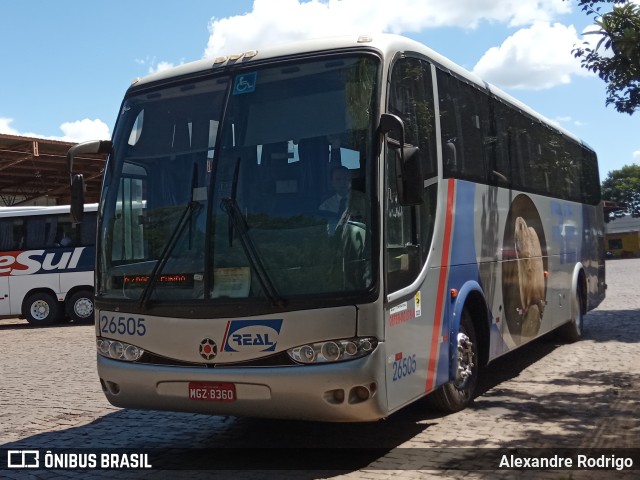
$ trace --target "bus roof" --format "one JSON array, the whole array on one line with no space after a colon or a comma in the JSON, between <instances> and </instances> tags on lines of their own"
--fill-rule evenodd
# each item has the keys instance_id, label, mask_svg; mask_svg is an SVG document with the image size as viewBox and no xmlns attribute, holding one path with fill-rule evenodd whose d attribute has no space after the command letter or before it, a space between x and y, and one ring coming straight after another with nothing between
<instances>
[{"instance_id":1,"label":"bus roof","mask_svg":"<svg viewBox=\"0 0 640 480\"><path fill-rule=\"evenodd\" d=\"M392 34L376 34L374 35L351 35L320 38L305 40L242 52L233 52L188 63L135 80L130 87L135 89L148 84L169 79L223 69L224 67L241 66L273 59L323 51L337 52L344 49L369 48L379 51L386 57L391 57L397 52L417 52L445 70L449 71L482 89L485 89L498 99L515 107L536 120L556 130L589 148L583 141L556 123L548 119L523 103L495 86L484 81L479 77L421 43L400 35Z\"/></svg>"},{"instance_id":2,"label":"bus roof","mask_svg":"<svg viewBox=\"0 0 640 480\"><path fill-rule=\"evenodd\" d=\"M278 58L324 51L338 51L351 48L373 48L385 54L391 54L397 51L417 51L437 60L455 67L455 64L422 44L403 36L391 34L378 34L374 36L362 36L350 35L318 38L271 46L255 50L251 50L244 52L233 52L215 57L211 57L188 63L158 72L145 77L134 80L132 87L137 87L145 84L177 77L213 71L226 67L246 65L252 63ZM478 78L477 82L482 85Z\"/></svg>"},{"instance_id":3,"label":"bus roof","mask_svg":"<svg viewBox=\"0 0 640 480\"><path fill-rule=\"evenodd\" d=\"M18 206L0 207L0 218L9 218L27 216L50 215L70 213L70 205L56 205L54 206ZM97 211L98 207L97 202L92 204L86 204L83 210L92 212Z\"/></svg>"}]
</instances>

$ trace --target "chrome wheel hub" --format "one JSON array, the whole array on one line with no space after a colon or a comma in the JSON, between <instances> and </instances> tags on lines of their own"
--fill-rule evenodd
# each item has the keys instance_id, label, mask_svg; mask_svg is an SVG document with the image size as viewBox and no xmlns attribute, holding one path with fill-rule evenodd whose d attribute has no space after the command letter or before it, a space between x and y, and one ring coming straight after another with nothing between
<instances>
[{"instance_id":1,"label":"chrome wheel hub","mask_svg":"<svg viewBox=\"0 0 640 480\"><path fill-rule=\"evenodd\" d=\"M457 361L458 361L456 374L455 387L460 389L464 388L466 383L473 373L474 361L473 344L465 333L459 332L457 338Z\"/></svg>"},{"instance_id":2,"label":"chrome wheel hub","mask_svg":"<svg viewBox=\"0 0 640 480\"><path fill-rule=\"evenodd\" d=\"M31 314L35 319L39 320L43 320L48 316L49 312L49 306L46 302L42 300L38 300L31 305Z\"/></svg>"},{"instance_id":3,"label":"chrome wheel hub","mask_svg":"<svg viewBox=\"0 0 640 480\"><path fill-rule=\"evenodd\" d=\"M74 305L74 310L77 315L82 318L86 318L90 316L93 312L93 306L92 301L86 298L82 298L77 301Z\"/></svg>"}]
</instances>

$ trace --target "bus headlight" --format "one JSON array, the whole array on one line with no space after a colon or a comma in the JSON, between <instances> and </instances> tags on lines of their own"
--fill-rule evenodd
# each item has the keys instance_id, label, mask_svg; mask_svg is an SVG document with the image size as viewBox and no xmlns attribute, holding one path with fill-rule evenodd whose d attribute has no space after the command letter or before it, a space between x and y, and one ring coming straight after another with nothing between
<instances>
[{"instance_id":1,"label":"bus headlight","mask_svg":"<svg viewBox=\"0 0 640 480\"><path fill-rule=\"evenodd\" d=\"M124 342L99 338L96 341L97 350L99 354L112 359L130 361L132 362L140 359L144 353L144 350L136 346Z\"/></svg>"},{"instance_id":2,"label":"bus headlight","mask_svg":"<svg viewBox=\"0 0 640 480\"><path fill-rule=\"evenodd\" d=\"M298 363L311 364L334 362L354 359L362 357L371 353L376 347L378 342L376 338L372 337L359 337L357 338L334 340L322 342L312 343L288 349L287 353L291 359Z\"/></svg>"}]
</instances>

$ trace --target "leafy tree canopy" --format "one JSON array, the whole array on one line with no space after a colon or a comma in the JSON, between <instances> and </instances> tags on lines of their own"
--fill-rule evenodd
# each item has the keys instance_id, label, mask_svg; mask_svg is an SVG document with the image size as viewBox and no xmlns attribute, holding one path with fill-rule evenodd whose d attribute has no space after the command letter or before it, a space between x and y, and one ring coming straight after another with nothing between
<instances>
[{"instance_id":1,"label":"leafy tree canopy","mask_svg":"<svg viewBox=\"0 0 640 480\"><path fill-rule=\"evenodd\" d=\"M600 37L595 47L587 42L575 47L572 52L576 58L580 58L582 67L595 73L607 83L607 92L606 105L613 105L619 112L631 114L640 109L640 5L624 0L577 0L579 7L590 16L594 18L596 30L584 33L587 35L595 35ZM603 5L613 4L611 11L602 13Z\"/></svg>"},{"instance_id":2,"label":"leafy tree canopy","mask_svg":"<svg viewBox=\"0 0 640 480\"><path fill-rule=\"evenodd\" d=\"M610 171L602 184L602 198L606 200L611 200L620 203L624 203L628 212L636 214L640 209L640 165L626 165L618 170Z\"/></svg>"}]
</instances>

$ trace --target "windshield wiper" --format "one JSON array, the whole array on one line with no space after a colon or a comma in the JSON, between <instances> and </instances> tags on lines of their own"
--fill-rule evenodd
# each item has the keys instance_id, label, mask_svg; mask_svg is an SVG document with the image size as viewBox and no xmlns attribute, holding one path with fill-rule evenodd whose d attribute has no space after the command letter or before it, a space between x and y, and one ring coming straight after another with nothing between
<instances>
[{"instance_id":1,"label":"windshield wiper","mask_svg":"<svg viewBox=\"0 0 640 480\"><path fill-rule=\"evenodd\" d=\"M232 198L223 198L221 201L221 207L227 214L234 228L238 233L241 245L251 266L255 272L262 288L270 302L277 307L282 307L286 304L285 299L280 296L267 271L248 233L248 227L244 218L238 207L237 202Z\"/></svg>"},{"instance_id":2,"label":"windshield wiper","mask_svg":"<svg viewBox=\"0 0 640 480\"><path fill-rule=\"evenodd\" d=\"M169 258L169 257L175 246L179 237L188 221L192 218L193 214L200 206L198 202L194 201L189 201L182 214L176 227L173 231L169 240L163 250L150 275L149 280L141 296L139 304L141 308L145 308L148 301L161 273Z\"/></svg>"},{"instance_id":3,"label":"windshield wiper","mask_svg":"<svg viewBox=\"0 0 640 480\"><path fill-rule=\"evenodd\" d=\"M198 202L193 200L194 191L197 184L197 164L194 163L192 171L190 193L191 191L191 200L187 203L183 212L178 222L153 269L150 275L149 280L142 293L139 304L141 308L145 308L156 285L157 281L187 222L191 220L193 214L200 206ZM191 234L189 240L191 248Z\"/></svg>"}]
</instances>

